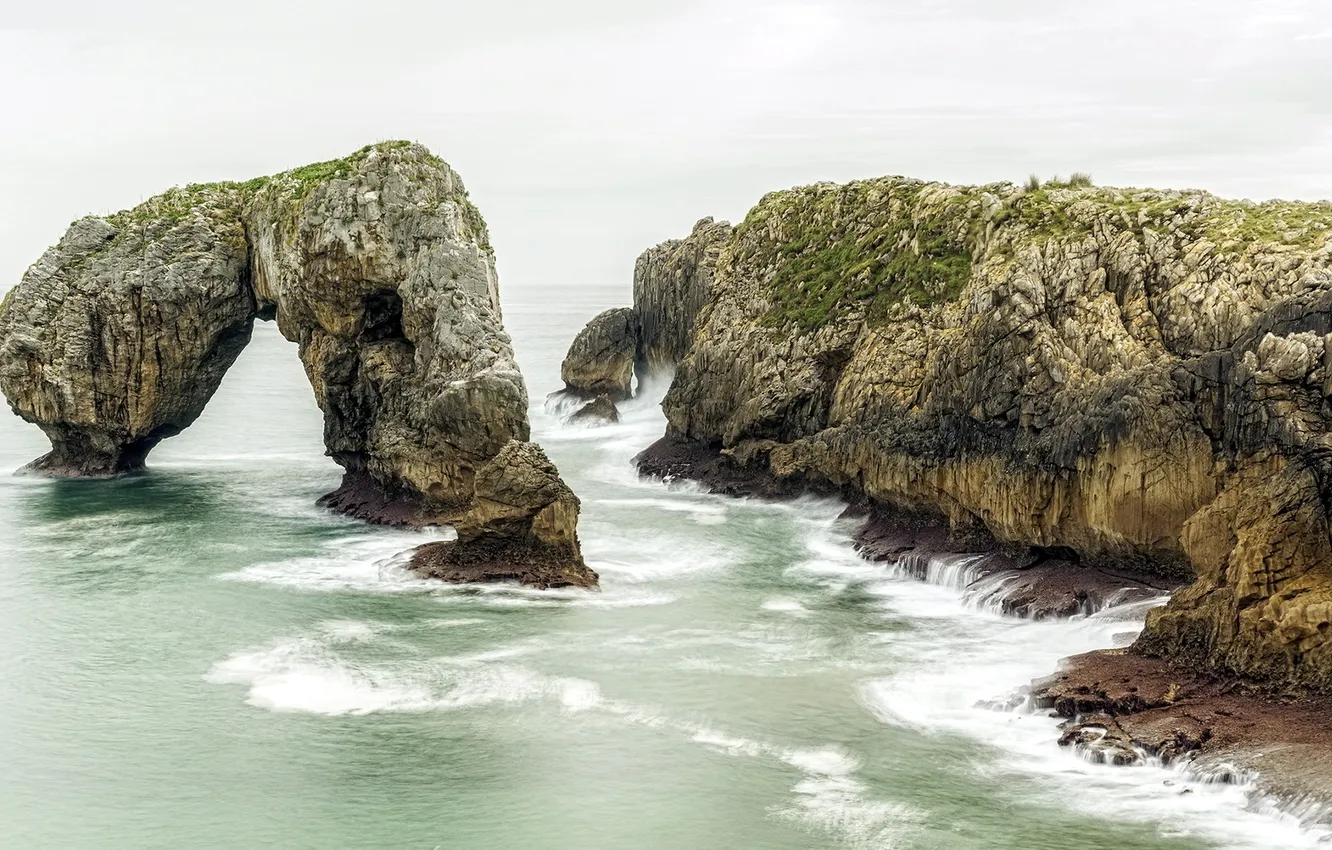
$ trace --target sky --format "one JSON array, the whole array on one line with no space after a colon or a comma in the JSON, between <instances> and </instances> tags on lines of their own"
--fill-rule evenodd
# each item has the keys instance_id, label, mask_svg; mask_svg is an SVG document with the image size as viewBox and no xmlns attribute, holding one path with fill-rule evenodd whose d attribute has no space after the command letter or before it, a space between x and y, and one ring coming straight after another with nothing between
<instances>
[{"instance_id":1,"label":"sky","mask_svg":"<svg viewBox=\"0 0 1332 850\"><path fill-rule=\"evenodd\" d=\"M469 2L231 0L227 3L68 0L6 10L0 37L0 291L7 290L76 217L126 208L174 184L247 178L345 154L370 142L401 137L423 142L457 168L490 225L503 290L622 284L627 304L634 257L660 240L684 235L705 214L737 221L765 192L798 184L896 174L956 182L987 182L1086 171L1103 185L1203 188L1232 197L1332 198L1332 4L1322 0L1113 0L812 0Z\"/></svg>"}]
</instances>

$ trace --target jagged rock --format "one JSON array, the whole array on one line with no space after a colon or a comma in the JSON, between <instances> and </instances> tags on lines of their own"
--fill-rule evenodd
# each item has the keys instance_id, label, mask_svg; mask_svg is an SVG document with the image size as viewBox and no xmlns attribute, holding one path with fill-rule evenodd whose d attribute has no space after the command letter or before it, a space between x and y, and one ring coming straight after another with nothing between
<instances>
[{"instance_id":1,"label":"jagged rock","mask_svg":"<svg viewBox=\"0 0 1332 850\"><path fill-rule=\"evenodd\" d=\"M668 436L642 457L643 468L737 480L766 479L768 492L817 486L893 507L939 513L962 537L980 531L1002 545L1068 550L1078 564L1198 580L1152 617L1137 649L1282 686L1332 690L1332 581L1328 507L1332 502L1332 408L1332 204L1229 202L1204 193L1000 184L967 188L890 177L841 185L824 184L769 194L720 245L709 298L665 400Z\"/></svg>"},{"instance_id":2,"label":"jagged rock","mask_svg":"<svg viewBox=\"0 0 1332 850\"><path fill-rule=\"evenodd\" d=\"M601 313L594 317L575 338L561 366L561 377L565 384L564 392L578 397L591 399L604 395L615 401L631 398L633 394L632 382L639 341L639 324L636 311L632 308L615 308Z\"/></svg>"},{"instance_id":3,"label":"jagged rock","mask_svg":"<svg viewBox=\"0 0 1332 850\"><path fill-rule=\"evenodd\" d=\"M654 373L669 372L685 355L689 347L698 313L711 299L713 276L722 245L730 235L732 228L728 222L716 222L710 216L697 222L689 236L681 240L670 240L645 251L636 261L633 282L633 301L641 326L640 344L638 353L640 380Z\"/></svg>"},{"instance_id":4,"label":"jagged rock","mask_svg":"<svg viewBox=\"0 0 1332 850\"><path fill-rule=\"evenodd\" d=\"M26 272L21 283L7 295L0 316L0 386L16 413L45 430L53 451L29 465L30 470L57 476L113 475L138 469L155 444L192 424L250 337L254 299L247 282L248 257L237 192L224 190L194 193L178 189L146 203L132 216L81 219Z\"/></svg>"},{"instance_id":5,"label":"jagged rock","mask_svg":"<svg viewBox=\"0 0 1332 850\"><path fill-rule=\"evenodd\" d=\"M576 532L579 500L559 477L557 470L536 443L511 441L488 463L477 470L474 480L475 491L471 509L456 522L458 540L427 544L415 550L409 566L426 577L472 582L515 581L538 587L595 587L599 577L583 563Z\"/></svg>"},{"instance_id":6,"label":"jagged rock","mask_svg":"<svg viewBox=\"0 0 1332 850\"><path fill-rule=\"evenodd\" d=\"M609 396L602 394L582 406L569 416L570 423L595 424L602 424L615 423L619 421L619 412Z\"/></svg>"},{"instance_id":7,"label":"jagged rock","mask_svg":"<svg viewBox=\"0 0 1332 850\"><path fill-rule=\"evenodd\" d=\"M711 217L698 221L690 235L682 240L669 240L643 252L636 261L633 282L634 307L611 309L595 316L575 338L561 367L565 388L551 397L562 395L588 399L605 392L614 402L632 397L632 377L636 374L640 385L657 375L668 375L687 351L698 313L711 297L712 279L722 244L732 231L728 222L715 223Z\"/></svg>"},{"instance_id":8,"label":"jagged rock","mask_svg":"<svg viewBox=\"0 0 1332 850\"><path fill-rule=\"evenodd\" d=\"M347 470L342 487L324 500L331 508L378 522L409 524L447 523L474 510L474 478L509 442L528 440L527 394L501 321L494 257L484 222L454 170L423 147L409 142L384 142L345 157L242 183L219 183L172 189L125 213L81 220L31 268L0 308L0 387L19 416L44 428L53 452L31 465L36 471L69 475L114 474L140 469L153 445L192 424L247 341L254 318L275 318L284 337L295 342L324 416L327 453Z\"/></svg>"}]
</instances>

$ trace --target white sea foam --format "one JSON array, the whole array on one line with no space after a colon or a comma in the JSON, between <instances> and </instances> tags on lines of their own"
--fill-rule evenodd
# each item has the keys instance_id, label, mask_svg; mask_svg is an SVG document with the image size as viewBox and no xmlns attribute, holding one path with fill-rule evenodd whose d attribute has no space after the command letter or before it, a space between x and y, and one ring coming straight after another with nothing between
<instances>
[{"instance_id":1,"label":"white sea foam","mask_svg":"<svg viewBox=\"0 0 1332 850\"><path fill-rule=\"evenodd\" d=\"M247 704L277 712L299 712L331 716L397 712L450 711L552 698L568 710L585 710L600 701L598 685L581 679L548 676L528 668L503 661L525 653L499 650L452 658L438 658L425 661L359 662L336 648L352 634L358 639L377 630L373 627L354 628L345 623L322 629L316 635L280 642L269 649L235 654L214 666L204 678L211 683L247 687Z\"/></svg>"},{"instance_id":2,"label":"white sea foam","mask_svg":"<svg viewBox=\"0 0 1332 850\"><path fill-rule=\"evenodd\" d=\"M691 482L662 483L638 478L629 458L661 433L661 413L638 400L621 406L622 424L599 429L567 430L542 413L532 416L541 440L593 458L573 473L585 497L582 530L588 560L603 574L603 593L534 591L511 586L447 587L381 571L383 552L334 547L330 557L283 562L226 576L311 590L430 591L432 602L508 620L504 609L574 608L583 622L597 609L661 605L711 591L714 578L726 581L742 559L726 533L742 531L749 519L795 530L808 550L785 574L781 589L765 588L731 624L658 629L610 638L572 626L570 633L444 657L359 660L386 641L379 626L325 625L308 637L233 656L213 667L208 680L245 688L247 702L269 710L338 715L551 704L572 723L612 720L677 738L711 757L759 760L791 774L790 794L768 807L772 816L851 847L898 847L930 813L888 794L910 798L911 789L877 789L861 772L861 756L827 741L775 741L677 717L671 710L614 699L596 681L541 672L554 643L592 642L615 663L641 664L664 656L660 669L756 676L798 675L811 669L866 667L857 698L871 718L951 747L955 736L985 742L970 769L996 803L1065 807L1106 821L1148 823L1162 834L1187 836L1223 847L1313 847L1327 835L1241 785L1208 783L1180 768L1096 766L1055 745L1057 722L1040 714L990 711L975 705L1052 671L1063 656L1119 643L1138 629L1150 602L1116 606L1076 621L1032 623L998 615L1007 578L983 578L967 556L939 556L908 577L905 568L865 562L852 551L835 502L813 499L777 505L710 495ZM864 646L849 647L818 632L822 604L846 602L880 616L884 627L863 635ZM426 622L425 628L481 627L491 621L465 615ZM400 544L384 537L385 550Z\"/></svg>"},{"instance_id":3,"label":"white sea foam","mask_svg":"<svg viewBox=\"0 0 1332 850\"><path fill-rule=\"evenodd\" d=\"M1171 769L1150 765L1128 768L1091 764L1076 752L1055 747L1057 721L1040 713L995 711L976 706L977 699L1005 696L1017 686L1051 672L1062 657L1110 645L1139 629L1146 610L1162 601L1130 603L1072 620L1036 623L997 616L986 606L967 607L961 597L968 585L954 573L933 572L939 587L898 579L878 583L873 590L893 615L914 620L944 618L943 628L883 633L881 640L900 672L865 682L860 693L863 706L884 723L912 728L925 735L962 734L994 746L993 760L976 764L977 770L1002 790L1014 774L1026 778L1023 788L1037 788L1045 805L1069 807L1101 818L1153 823L1166 835L1188 836L1236 848L1323 846L1330 834L1321 827L1305 828L1296 817L1274 811L1271 801L1256 796L1251 785L1206 782L1181 765ZM953 596L954 612L950 618L940 610L940 592Z\"/></svg>"},{"instance_id":4,"label":"white sea foam","mask_svg":"<svg viewBox=\"0 0 1332 850\"><path fill-rule=\"evenodd\" d=\"M690 741L723 756L762 760L795 768L799 775L791 786L791 799L769 808L770 815L791 822L803 830L831 835L841 845L860 848L890 848L898 846L900 840L915 830L923 815L919 811L901 802L876 799L870 795L867 785L854 777L860 761L854 754L838 746L808 747L791 747L731 733L710 724L674 720L651 708L604 700L598 707L628 722L654 729L681 733Z\"/></svg>"},{"instance_id":5,"label":"white sea foam","mask_svg":"<svg viewBox=\"0 0 1332 850\"><path fill-rule=\"evenodd\" d=\"M763 610L786 614L805 619L810 613L800 601L787 597L775 597L766 600L760 604Z\"/></svg>"},{"instance_id":6,"label":"white sea foam","mask_svg":"<svg viewBox=\"0 0 1332 850\"><path fill-rule=\"evenodd\" d=\"M324 592L354 591L384 593L421 592L438 588L438 583L418 578L405 569L410 549L431 540L448 539L446 532L417 533L382 531L376 534L351 536L327 542L324 553L257 564L218 576L221 580L268 584L305 591Z\"/></svg>"}]
</instances>

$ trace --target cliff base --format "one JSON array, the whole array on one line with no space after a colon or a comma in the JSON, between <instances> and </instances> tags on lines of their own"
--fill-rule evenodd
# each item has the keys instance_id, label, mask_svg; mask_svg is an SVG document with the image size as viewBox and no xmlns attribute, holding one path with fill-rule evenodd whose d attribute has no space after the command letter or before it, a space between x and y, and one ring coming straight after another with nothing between
<instances>
[{"instance_id":1,"label":"cliff base","mask_svg":"<svg viewBox=\"0 0 1332 850\"><path fill-rule=\"evenodd\" d=\"M573 561L566 550L541 545L531 541L483 538L467 541L447 541L427 544L416 549L408 567L423 577L461 583L515 582L539 589L548 589L565 587L598 588L598 574L580 562Z\"/></svg>"},{"instance_id":2,"label":"cliff base","mask_svg":"<svg viewBox=\"0 0 1332 850\"><path fill-rule=\"evenodd\" d=\"M1222 781L1239 781L1247 771L1255 771L1260 789L1289 800L1332 798L1332 731L1326 720L1332 713L1332 696L1275 696L1239 681L1200 674L1124 650L1105 650L1067 658L1062 671L1032 684L1036 706L1051 709L1066 719L1061 745L1083 747L1095 757L1110 763L1129 764L1141 761L1143 752L1167 762L1187 755L1195 759L1195 766Z\"/></svg>"}]
</instances>

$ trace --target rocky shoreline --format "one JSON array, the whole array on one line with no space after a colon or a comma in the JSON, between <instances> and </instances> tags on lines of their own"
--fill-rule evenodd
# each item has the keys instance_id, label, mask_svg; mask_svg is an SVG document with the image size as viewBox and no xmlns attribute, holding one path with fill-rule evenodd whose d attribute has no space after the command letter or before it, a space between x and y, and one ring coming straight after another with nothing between
<instances>
[{"instance_id":1,"label":"rocky shoreline","mask_svg":"<svg viewBox=\"0 0 1332 850\"><path fill-rule=\"evenodd\" d=\"M1254 781L1258 789L1282 802L1326 806L1325 815L1332 819L1332 760L1315 757L1313 751L1332 754L1332 731L1325 719L1332 715L1332 697L1275 693L1238 679L1190 671L1123 647L1071 657L1061 662L1061 670L1022 689L1037 710L1049 710L1064 720L1059 745L1080 747L1093 759L1112 765L1133 765L1151 757L1167 763L1186 758L1215 781ZM927 560L936 555L979 555L972 568L977 581L1006 578L999 609L1009 616L1037 620L1087 614L1114 604L1161 599L1187 585L1184 580L1148 572L1082 564L1073 551L1001 544L983 531L960 534L943 516L928 510L905 510L867 500L852 488L818 481L781 479L766 470L745 465L720 449L667 435L634 458L641 474L652 478L695 481L717 494L780 500L811 494L840 497L848 502L843 516L862 520L853 543L863 558L896 565L923 581Z\"/></svg>"},{"instance_id":2,"label":"rocky shoreline","mask_svg":"<svg viewBox=\"0 0 1332 850\"><path fill-rule=\"evenodd\" d=\"M1031 684L1033 705L1065 719L1060 745L1079 747L1096 760L1127 766L1154 757L1167 764L1186 758L1197 771L1220 781L1252 780L1259 790L1286 803L1323 804L1323 818L1332 819L1332 748L1332 729L1326 721L1332 714L1332 696L1275 694L1235 679L1203 674L1128 650L1105 650L1067 658L1059 672Z\"/></svg>"},{"instance_id":3,"label":"rocky shoreline","mask_svg":"<svg viewBox=\"0 0 1332 850\"><path fill-rule=\"evenodd\" d=\"M635 458L640 473L650 477L696 481L718 494L776 499L790 498L809 493L843 498L848 504L845 516L865 518L855 537L856 550L869 561L894 561L923 579L926 562L933 555L984 555L973 568L976 579L1005 579L1001 607L1005 614L1033 619L1070 616L1100 609L1108 605L1160 597L1184 586L1184 581L1129 567L1081 563L1076 552L1056 547L1036 547L1002 543L979 527L963 533L938 512L926 509L908 510L868 499L854 489L815 478L779 478L766 469L742 464L734 456L696 442L668 436L652 444Z\"/></svg>"}]
</instances>

